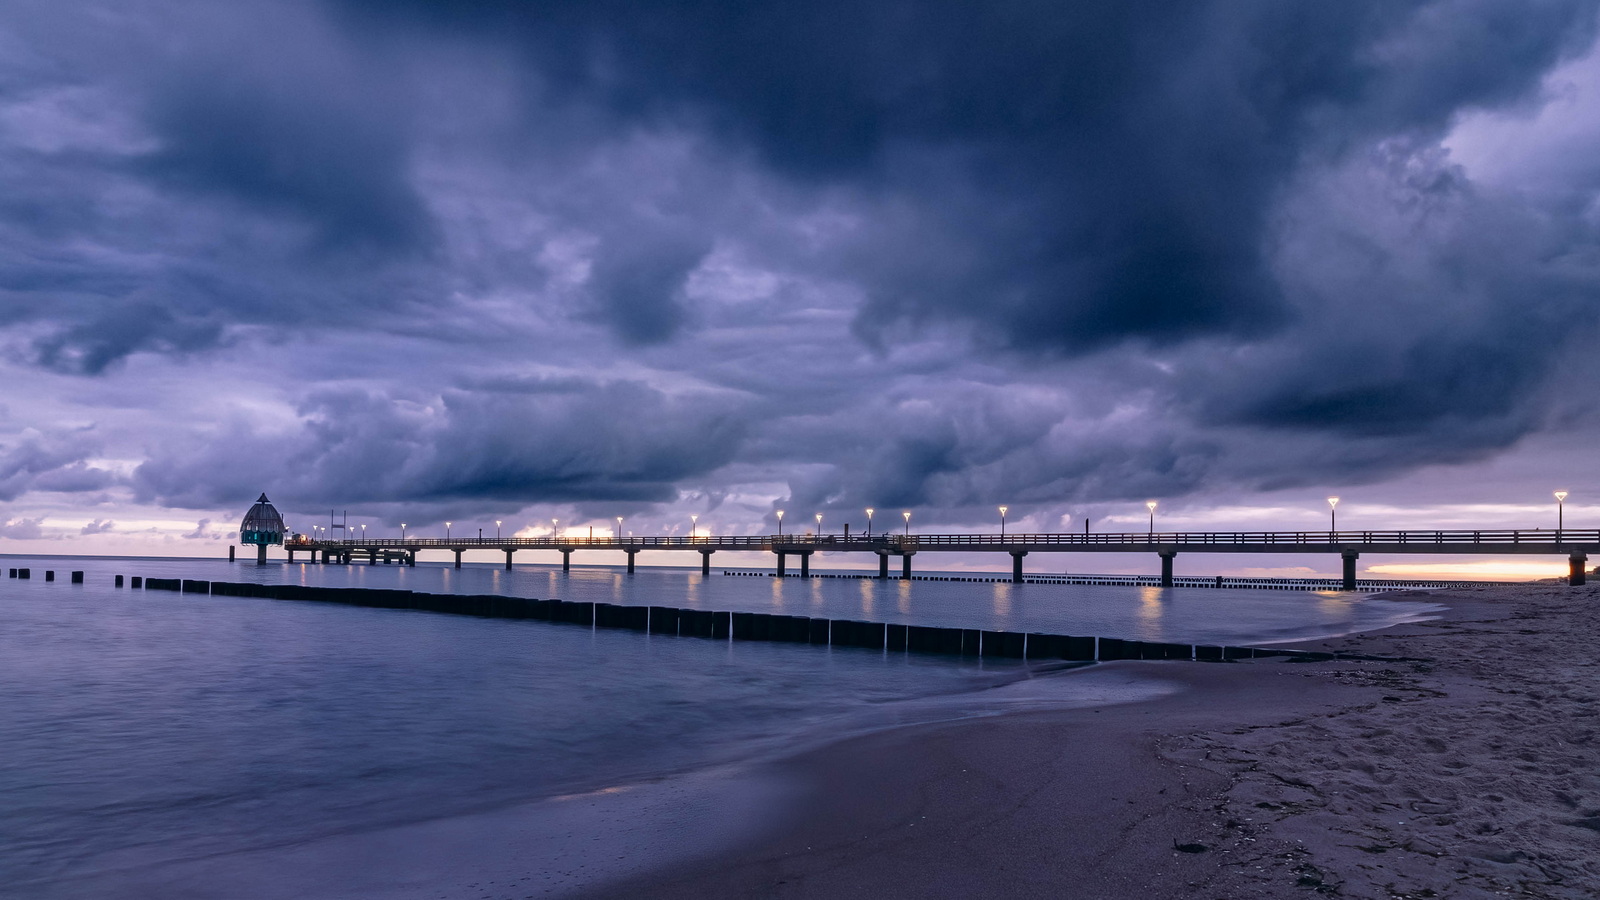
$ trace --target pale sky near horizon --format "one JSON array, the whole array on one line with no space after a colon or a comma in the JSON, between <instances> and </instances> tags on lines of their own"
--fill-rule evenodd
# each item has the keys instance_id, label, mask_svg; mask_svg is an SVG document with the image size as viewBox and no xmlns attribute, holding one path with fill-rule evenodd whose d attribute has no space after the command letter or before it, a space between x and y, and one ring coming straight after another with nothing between
<instances>
[{"instance_id":1,"label":"pale sky near horizon","mask_svg":"<svg viewBox=\"0 0 1600 900\"><path fill-rule=\"evenodd\" d=\"M301 530L336 508L383 534L463 528L546 534L551 526L657 532L770 533L776 520L862 528L867 505L923 531L996 530L1002 503L1012 531L1141 530L1155 498L1158 530L1326 528L1329 494L1347 528L1554 527L1560 488L1568 526L1599 528L1600 77L1595 0L1429 0L903 4L285 0L5 1L0 14L0 553L222 556L246 508L264 490ZM1557 575L1564 560L1371 560L1371 574ZM1179 571L1265 574L1336 570L1337 560L1215 559L1180 562ZM1148 559L1059 557L1040 567L1148 572Z\"/></svg>"}]
</instances>

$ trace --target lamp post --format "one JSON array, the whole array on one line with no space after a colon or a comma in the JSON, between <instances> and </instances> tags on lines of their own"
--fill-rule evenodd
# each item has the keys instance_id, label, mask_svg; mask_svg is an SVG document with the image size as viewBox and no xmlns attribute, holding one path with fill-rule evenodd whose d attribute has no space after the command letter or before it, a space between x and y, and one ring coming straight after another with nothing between
<instances>
[{"instance_id":1,"label":"lamp post","mask_svg":"<svg viewBox=\"0 0 1600 900\"><path fill-rule=\"evenodd\" d=\"M1002 540L1004 539L1006 527L1006 515L1008 510L1007 506L1002 505L998 507L1001 520L1001 526L1000 533Z\"/></svg>"},{"instance_id":2,"label":"lamp post","mask_svg":"<svg viewBox=\"0 0 1600 900\"><path fill-rule=\"evenodd\" d=\"M870 539L872 531L872 520L874 512L874 508L867 508L865 511L868 519L867 536Z\"/></svg>"},{"instance_id":3,"label":"lamp post","mask_svg":"<svg viewBox=\"0 0 1600 900\"><path fill-rule=\"evenodd\" d=\"M697 526L698 514L691 514L691 531L690 536L691 542L697 537Z\"/></svg>"},{"instance_id":4,"label":"lamp post","mask_svg":"<svg viewBox=\"0 0 1600 900\"><path fill-rule=\"evenodd\" d=\"M617 527L616 536L618 541L621 541L623 533L622 529L623 523L623 516L616 516Z\"/></svg>"},{"instance_id":5,"label":"lamp post","mask_svg":"<svg viewBox=\"0 0 1600 900\"><path fill-rule=\"evenodd\" d=\"M498 543L502 538L501 532L502 520L496 520L496 539Z\"/></svg>"},{"instance_id":6,"label":"lamp post","mask_svg":"<svg viewBox=\"0 0 1600 900\"><path fill-rule=\"evenodd\" d=\"M778 535L781 539L782 533L782 522L784 511L782 510L777 510L776 515L778 530Z\"/></svg>"},{"instance_id":7,"label":"lamp post","mask_svg":"<svg viewBox=\"0 0 1600 900\"><path fill-rule=\"evenodd\" d=\"M903 516L905 523L905 533L908 538L909 536L909 522L912 515L910 511L904 511Z\"/></svg>"},{"instance_id":8,"label":"lamp post","mask_svg":"<svg viewBox=\"0 0 1600 900\"><path fill-rule=\"evenodd\" d=\"M402 542L405 542L406 538L405 532L407 527L406 523L401 523L402 537Z\"/></svg>"},{"instance_id":9,"label":"lamp post","mask_svg":"<svg viewBox=\"0 0 1600 900\"><path fill-rule=\"evenodd\" d=\"M554 541L559 537L558 528L558 519L552 518L552 540Z\"/></svg>"},{"instance_id":10,"label":"lamp post","mask_svg":"<svg viewBox=\"0 0 1600 900\"><path fill-rule=\"evenodd\" d=\"M1336 519L1336 508L1340 498L1336 496L1331 496L1327 498L1330 508L1330 533L1337 534Z\"/></svg>"},{"instance_id":11,"label":"lamp post","mask_svg":"<svg viewBox=\"0 0 1600 900\"><path fill-rule=\"evenodd\" d=\"M816 526L816 535L820 538L822 531L822 519L823 517L821 513L815 514Z\"/></svg>"},{"instance_id":12,"label":"lamp post","mask_svg":"<svg viewBox=\"0 0 1600 900\"><path fill-rule=\"evenodd\" d=\"M363 538L364 542L366 535L367 524L362 524L361 526Z\"/></svg>"},{"instance_id":13,"label":"lamp post","mask_svg":"<svg viewBox=\"0 0 1600 900\"><path fill-rule=\"evenodd\" d=\"M452 523L448 521L446 522L447 530L447 541L451 540L450 539L450 531Z\"/></svg>"},{"instance_id":14,"label":"lamp post","mask_svg":"<svg viewBox=\"0 0 1600 900\"><path fill-rule=\"evenodd\" d=\"M1564 490L1554 491L1554 495L1558 501L1558 527L1556 537L1558 544L1561 540L1561 534L1564 528L1564 501L1569 492Z\"/></svg>"},{"instance_id":15,"label":"lamp post","mask_svg":"<svg viewBox=\"0 0 1600 900\"><path fill-rule=\"evenodd\" d=\"M1146 502L1146 505L1149 511L1149 535L1153 540L1153 521L1154 511L1158 504L1154 499Z\"/></svg>"}]
</instances>

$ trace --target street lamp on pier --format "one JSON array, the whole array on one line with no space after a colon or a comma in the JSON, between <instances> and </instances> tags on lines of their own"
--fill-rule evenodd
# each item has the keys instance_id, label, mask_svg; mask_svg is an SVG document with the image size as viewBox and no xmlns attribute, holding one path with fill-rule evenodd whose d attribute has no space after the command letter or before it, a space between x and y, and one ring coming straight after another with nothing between
<instances>
[{"instance_id":1,"label":"street lamp on pier","mask_svg":"<svg viewBox=\"0 0 1600 900\"><path fill-rule=\"evenodd\" d=\"M777 521L778 535L781 539L782 533L782 521L784 514L784 510L776 510L775 513Z\"/></svg>"},{"instance_id":2,"label":"street lamp on pier","mask_svg":"<svg viewBox=\"0 0 1600 900\"><path fill-rule=\"evenodd\" d=\"M904 511L903 516L905 523L905 533L908 538L909 536L909 522L912 515L910 511Z\"/></svg>"},{"instance_id":3,"label":"street lamp on pier","mask_svg":"<svg viewBox=\"0 0 1600 900\"><path fill-rule=\"evenodd\" d=\"M556 540L558 537L558 519L552 518L552 541Z\"/></svg>"},{"instance_id":4,"label":"street lamp on pier","mask_svg":"<svg viewBox=\"0 0 1600 900\"><path fill-rule=\"evenodd\" d=\"M619 542L621 541L623 533L622 529L623 523L623 516L618 516L616 517L617 526L616 537Z\"/></svg>"},{"instance_id":5,"label":"street lamp on pier","mask_svg":"<svg viewBox=\"0 0 1600 900\"><path fill-rule=\"evenodd\" d=\"M451 540L450 539L450 531L452 523L448 521L446 522L447 530L447 541Z\"/></svg>"},{"instance_id":6,"label":"street lamp on pier","mask_svg":"<svg viewBox=\"0 0 1600 900\"><path fill-rule=\"evenodd\" d=\"M1564 500L1568 495L1568 491L1562 490L1554 491L1554 495L1558 501L1558 527L1556 537L1558 544L1561 540L1561 533L1564 528Z\"/></svg>"},{"instance_id":7,"label":"street lamp on pier","mask_svg":"<svg viewBox=\"0 0 1600 900\"><path fill-rule=\"evenodd\" d=\"M406 538L405 532L407 527L406 523L401 523L402 537L402 542L405 542Z\"/></svg>"},{"instance_id":8,"label":"street lamp on pier","mask_svg":"<svg viewBox=\"0 0 1600 900\"><path fill-rule=\"evenodd\" d=\"M872 520L875 509L867 507L865 511L868 519L867 536L870 539L872 531Z\"/></svg>"},{"instance_id":9,"label":"street lamp on pier","mask_svg":"<svg viewBox=\"0 0 1600 900\"><path fill-rule=\"evenodd\" d=\"M691 542L697 537L697 526L698 514L691 514L691 531L690 536Z\"/></svg>"},{"instance_id":10,"label":"street lamp on pier","mask_svg":"<svg viewBox=\"0 0 1600 900\"><path fill-rule=\"evenodd\" d=\"M496 524L497 530L496 536L497 542L501 540L501 532L502 520L496 520Z\"/></svg>"},{"instance_id":11,"label":"street lamp on pier","mask_svg":"<svg viewBox=\"0 0 1600 900\"><path fill-rule=\"evenodd\" d=\"M1159 503L1155 500L1151 500L1146 502L1146 505L1149 511L1149 533L1152 539L1153 537L1153 523L1154 511Z\"/></svg>"},{"instance_id":12,"label":"street lamp on pier","mask_svg":"<svg viewBox=\"0 0 1600 900\"><path fill-rule=\"evenodd\" d=\"M817 536L820 537L822 533L822 521L823 517L820 512L815 514Z\"/></svg>"},{"instance_id":13,"label":"street lamp on pier","mask_svg":"<svg viewBox=\"0 0 1600 900\"><path fill-rule=\"evenodd\" d=\"M1001 524L1000 534L1003 541L1006 529L1006 517L1008 510L1008 506L1002 505L998 507L998 508L1000 514Z\"/></svg>"},{"instance_id":14,"label":"street lamp on pier","mask_svg":"<svg viewBox=\"0 0 1600 900\"><path fill-rule=\"evenodd\" d=\"M1331 496L1327 498L1330 508L1330 533L1337 533L1336 520L1336 508L1340 498L1336 496Z\"/></svg>"}]
</instances>

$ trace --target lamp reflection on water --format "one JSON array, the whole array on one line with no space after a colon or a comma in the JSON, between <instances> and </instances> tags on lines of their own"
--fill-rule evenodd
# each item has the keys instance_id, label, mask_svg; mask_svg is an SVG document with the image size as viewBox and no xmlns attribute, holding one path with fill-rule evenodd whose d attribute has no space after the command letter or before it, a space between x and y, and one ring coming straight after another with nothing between
<instances>
[{"instance_id":1,"label":"lamp reflection on water","mask_svg":"<svg viewBox=\"0 0 1600 900\"><path fill-rule=\"evenodd\" d=\"M992 600L995 613L1000 616L1009 616L1012 609L1012 584L1008 582L998 582L993 584L993 596Z\"/></svg>"},{"instance_id":2,"label":"lamp reflection on water","mask_svg":"<svg viewBox=\"0 0 1600 900\"><path fill-rule=\"evenodd\" d=\"M1157 641L1163 640L1162 621L1166 612L1166 603L1174 590L1155 587L1139 587L1139 602L1135 612L1135 624L1139 639Z\"/></svg>"}]
</instances>

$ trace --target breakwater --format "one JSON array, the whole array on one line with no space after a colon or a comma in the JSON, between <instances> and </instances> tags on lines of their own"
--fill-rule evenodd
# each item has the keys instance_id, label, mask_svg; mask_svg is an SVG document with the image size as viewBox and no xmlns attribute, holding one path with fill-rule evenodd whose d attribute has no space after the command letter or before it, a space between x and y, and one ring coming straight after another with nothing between
<instances>
[{"instance_id":1,"label":"breakwater","mask_svg":"<svg viewBox=\"0 0 1600 900\"><path fill-rule=\"evenodd\" d=\"M879 651L1047 661L1178 660L1221 661L1272 657L1311 660L1334 659L1334 654L1267 648L1164 643L1089 636L968 629L746 612L737 612L489 595L438 594L406 590L277 585L144 577L142 588L216 597L251 597L496 618L534 620L569 626L628 630L656 635L713 640L782 642Z\"/></svg>"}]
</instances>

